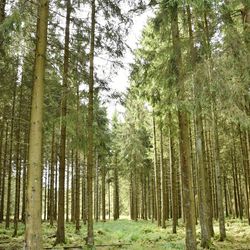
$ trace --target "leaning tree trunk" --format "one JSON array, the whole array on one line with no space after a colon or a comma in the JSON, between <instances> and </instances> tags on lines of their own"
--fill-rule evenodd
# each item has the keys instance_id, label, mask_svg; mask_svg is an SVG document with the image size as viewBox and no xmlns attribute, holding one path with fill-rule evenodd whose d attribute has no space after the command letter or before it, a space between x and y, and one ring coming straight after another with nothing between
<instances>
[{"instance_id":1,"label":"leaning tree trunk","mask_svg":"<svg viewBox=\"0 0 250 250\"><path fill-rule=\"evenodd\" d=\"M25 249L29 250L38 249L42 249L41 220L41 184L42 162L42 132L43 104L44 82L46 53L47 37L48 16L49 12L49 0L40 0L38 7L37 32L37 38L34 71L34 79L32 95L32 101L29 144L29 165L27 185L27 196L26 219L25 242Z\"/></svg>"},{"instance_id":2,"label":"leaning tree trunk","mask_svg":"<svg viewBox=\"0 0 250 250\"><path fill-rule=\"evenodd\" d=\"M95 17L96 13L95 0L91 0L91 39L90 44L91 42L90 49L90 68L89 81L88 104L88 117L87 121L88 141L87 164L87 182L88 204L88 216L87 223L88 221L87 238L87 243L91 248L94 244L93 221L93 168L94 160L93 153L94 149L93 142L94 144L93 137L93 127L94 105L93 106L94 99L94 60L95 38L95 26L96 22Z\"/></svg>"},{"instance_id":3,"label":"leaning tree trunk","mask_svg":"<svg viewBox=\"0 0 250 250\"><path fill-rule=\"evenodd\" d=\"M195 219L195 211L193 189L191 158L189 132L189 128L188 115L186 110L181 107L178 111L179 127L180 150L182 178L183 192L183 202L184 214L186 230L186 250L197 250L196 242ZM185 94L184 83L182 77L182 66L181 49L179 32L178 21L178 5L175 1L172 5L170 9L171 13L171 26L172 34L173 52L175 55L175 62L174 73L176 77L176 81L178 88L178 95L179 101L185 101Z\"/></svg>"}]
</instances>

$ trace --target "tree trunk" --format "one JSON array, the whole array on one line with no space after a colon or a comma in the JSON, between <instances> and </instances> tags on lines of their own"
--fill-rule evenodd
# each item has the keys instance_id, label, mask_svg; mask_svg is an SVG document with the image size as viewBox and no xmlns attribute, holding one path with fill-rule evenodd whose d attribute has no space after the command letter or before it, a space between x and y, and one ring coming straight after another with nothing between
<instances>
[{"instance_id":1,"label":"tree trunk","mask_svg":"<svg viewBox=\"0 0 250 250\"><path fill-rule=\"evenodd\" d=\"M2 187L3 171L2 157L3 149L3 140L4 136L5 124L5 114L3 114L3 116L0 126L0 205L1 203L1 199L2 193L1 191Z\"/></svg>"},{"instance_id":2,"label":"tree trunk","mask_svg":"<svg viewBox=\"0 0 250 250\"><path fill-rule=\"evenodd\" d=\"M51 148L51 167L50 172L51 170L50 179L50 225L53 226L54 216L54 180L55 176L54 175L55 155L55 124L53 123L52 135Z\"/></svg>"},{"instance_id":3,"label":"tree trunk","mask_svg":"<svg viewBox=\"0 0 250 250\"><path fill-rule=\"evenodd\" d=\"M98 166L99 164L98 153L96 149L95 159L96 157L95 162L95 177L94 194L94 204L95 212L94 210L95 217L95 221L98 222L99 218L99 210L98 212L99 206L99 166Z\"/></svg>"},{"instance_id":4,"label":"tree trunk","mask_svg":"<svg viewBox=\"0 0 250 250\"><path fill-rule=\"evenodd\" d=\"M169 114L169 152L170 158L171 176L172 196L172 231L175 235L177 232L177 230L176 230L178 222L178 218L177 211L178 213L177 195L177 174L175 161L174 142L173 133L172 116L170 111Z\"/></svg>"},{"instance_id":5,"label":"tree trunk","mask_svg":"<svg viewBox=\"0 0 250 250\"><path fill-rule=\"evenodd\" d=\"M166 173L166 167L164 163L163 148L163 140L162 123L160 126L160 157L161 175L161 187L162 205L162 215L161 213L162 219L162 228L166 228L166 222L168 211L168 205L167 201L168 199L166 187L167 181L166 183L167 178Z\"/></svg>"},{"instance_id":6,"label":"tree trunk","mask_svg":"<svg viewBox=\"0 0 250 250\"><path fill-rule=\"evenodd\" d=\"M156 204L156 208L157 222L158 226L161 226L161 197L160 180L160 174L158 161L157 154L156 136L156 132L155 115L153 110L153 132L154 150L154 168L155 186L155 192Z\"/></svg>"},{"instance_id":7,"label":"tree trunk","mask_svg":"<svg viewBox=\"0 0 250 250\"><path fill-rule=\"evenodd\" d=\"M249 186L248 182L249 178L248 175L249 173L248 168L249 170L248 161L247 151L246 142L244 136L244 130L241 130L240 125L239 127L240 142L241 148L242 162L244 175L245 191L246 202L246 206L245 210L246 212L246 216L248 220L249 224L250 223L250 219L249 204L249 192L248 188Z\"/></svg>"},{"instance_id":8,"label":"tree trunk","mask_svg":"<svg viewBox=\"0 0 250 250\"><path fill-rule=\"evenodd\" d=\"M5 178L7 166L7 162L8 148L8 130L9 132L8 120L6 123L5 140L4 149L3 166L2 174L1 187L1 193L0 210L0 223L2 223L3 222L4 212L5 188Z\"/></svg>"},{"instance_id":9,"label":"tree trunk","mask_svg":"<svg viewBox=\"0 0 250 250\"><path fill-rule=\"evenodd\" d=\"M29 133L27 131L30 129L25 129L26 133L25 140L24 153L23 168L22 181L23 179L22 191L23 189L22 200L22 222L25 223L26 204L27 182L27 168L28 150L28 146L29 137Z\"/></svg>"},{"instance_id":10,"label":"tree trunk","mask_svg":"<svg viewBox=\"0 0 250 250\"><path fill-rule=\"evenodd\" d=\"M91 247L94 245L93 221L93 162L93 148L94 150L93 142L94 144L93 137L93 125L94 107L93 103L94 99L94 60L95 38L95 26L96 22L95 18L96 10L95 4L95 0L91 0L91 39L90 44L91 42L90 51L90 67L89 82L88 105L88 118L87 123L88 139L88 143L87 166L87 181L88 203L88 214L87 245Z\"/></svg>"},{"instance_id":11,"label":"tree trunk","mask_svg":"<svg viewBox=\"0 0 250 250\"><path fill-rule=\"evenodd\" d=\"M195 213L192 175L192 171L190 151L189 129L189 125L187 111L183 110L183 108L179 108L178 112L179 126L180 151L181 163L182 178L183 192L183 202L184 214L186 230L186 250L197 250L196 242L195 219ZM172 33L173 51L175 55L175 64L174 71L176 77L176 81L178 88L178 95L179 101L185 101L185 92L184 85L182 77L182 65L181 50L179 33L178 20L178 5L175 1L172 5L170 9L171 13L171 27Z\"/></svg>"},{"instance_id":12,"label":"tree trunk","mask_svg":"<svg viewBox=\"0 0 250 250\"><path fill-rule=\"evenodd\" d=\"M16 150L15 148L16 154L15 164L16 166L16 178L15 197L15 203L14 222L14 231L13 236L16 236L17 234L19 217L19 213L20 209L19 210L20 202L20 181L21 176L20 157L20 138L21 124L21 120L22 102L23 93L22 90L22 85L21 87L19 101L19 110L18 115L19 113L18 120L18 125L16 133Z\"/></svg>"},{"instance_id":13,"label":"tree trunk","mask_svg":"<svg viewBox=\"0 0 250 250\"><path fill-rule=\"evenodd\" d=\"M74 150L72 148L71 155L71 222L75 223L75 195L76 191L75 186L75 173L74 168L75 170L74 154Z\"/></svg>"},{"instance_id":14,"label":"tree trunk","mask_svg":"<svg viewBox=\"0 0 250 250\"><path fill-rule=\"evenodd\" d=\"M16 94L17 84L15 80L14 84L13 93L12 108L11 115L11 119L10 138L10 142L9 157L8 176L8 181L7 185L8 187L7 196L6 215L6 221L5 228L9 228L10 221L11 205L11 193L12 167L12 161L13 155L12 157L13 145L13 141L14 123L15 110L16 100Z\"/></svg>"},{"instance_id":15,"label":"tree trunk","mask_svg":"<svg viewBox=\"0 0 250 250\"><path fill-rule=\"evenodd\" d=\"M113 197L114 201L114 212L113 217L114 215L114 220L120 219L119 218L119 182L118 171L117 167L118 169L117 160L117 154L115 157L114 175L114 193Z\"/></svg>"},{"instance_id":16,"label":"tree trunk","mask_svg":"<svg viewBox=\"0 0 250 250\"><path fill-rule=\"evenodd\" d=\"M58 218L56 238L56 244L65 243L65 228L64 224L65 210L65 196L64 198L65 192L65 165L66 143L66 126L67 104L68 75L69 67L69 49L70 27L70 22L71 4L70 0L66 0L66 6L67 10L66 17L65 36L64 51L63 79L63 90L61 104L61 132L60 153L60 157L59 180L59 191L58 214Z\"/></svg>"},{"instance_id":17,"label":"tree trunk","mask_svg":"<svg viewBox=\"0 0 250 250\"><path fill-rule=\"evenodd\" d=\"M70 176L70 164L68 160L66 165L67 165L66 169L67 167L66 174L66 222L69 222L69 184L70 180L69 182ZM70 191L73 192L73 190ZM73 180L73 175L72 178ZM69 157L69 154L68 155ZM73 167L73 164L72 165Z\"/></svg>"},{"instance_id":18,"label":"tree trunk","mask_svg":"<svg viewBox=\"0 0 250 250\"><path fill-rule=\"evenodd\" d=\"M213 104L213 108L212 112L213 116L213 125L214 139L214 143L215 169L217 185L217 192L218 212L219 223L220 235L220 240L222 241L226 238L225 221L224 214L223 193L223 188L222 171L222 167L220 161L219 137L218 128L218 120L216 104L216 97L214 97Z\"/></svg>"},{"instance_id":19,"label":"tree trunk","mask_svg":"<svg viewBox=\"0 0 250 250\"><path fill-rule=\"evenodd\" d=\"M87 205L86 184L86 169L85 158L83 162L83 166L82 183L82 218L84 225L86 224L87 216Z\"/></svg>"},{"instance_id":20,"label":"tree trunk","mask_svg":"<svg viewBox=\"0 0 250 250\"><path fill-rule=\"evenodd\" d=\"M78 146L77 144L76 153L75 165L76 181L76 191L77 189L75 200L75 217L76 227L76 231L79 232L80 228L80 170L79 157L79 153ZM77 112L76 131L76 138L79 138L80 134L79 114L80 110L80 103L79 88L79 84L77 84Z\"/></svg>"},{"instance_id":21,"label":"tree trunk","mask_svg":"<svg viewBox=\"0 0 250 250\"><path fill-rule=\"evenodd\" d=\"M195 125L196 131L196 136L195 140L196 144L196 159L198 170L198 183L199 187L198 191L199 203L199 212L201 231L201 248L209 248L210 243L211 239L211 234L209 226L209 221L210 209L207 198L208 190L207 173L205 164L205 148L203 128L202 108L200 100L200 96L202 95L202 82L198 78L198 76L199 70L194 80L194 92L196 103ZM194 42L192 26L192 17L190 7L187 7L188 19L189 32L190 52L190 65L195 65L197 61L195 48L194 46Z\"/></svg>"},{"instance_id":22,"label":"tree trunk","mask_svg":"<svg viewBox=\"0 0 250 250\"><path fill-rule=\"evenodd\" d=\"M27 185L27 196L26 219L25 242L25 249L29 250L38 249L42 249L41 220L41 187L42 153L42 132L43 96L45 68L46 49L47 41L47 32L49 8L49 0L40 0L38 7L37 32L37 37L34 72L34 81L32 95L31 121L30 124L29 149L29 165Z\"/></svg>"},{"instance_id":23,"label":"tree trunk","mask_svg":"<svg viewBox=\"0 0 250 250\"><path fill-rule=\"evenodd\" d=\"M106 169L105 164L102 164L101 171L102 169L102 183L101 181L102 189L102 219L105 223L106 219L106 183L105 178L106 180L105 176L106 178Z\"/></svg>"}]
</instances>

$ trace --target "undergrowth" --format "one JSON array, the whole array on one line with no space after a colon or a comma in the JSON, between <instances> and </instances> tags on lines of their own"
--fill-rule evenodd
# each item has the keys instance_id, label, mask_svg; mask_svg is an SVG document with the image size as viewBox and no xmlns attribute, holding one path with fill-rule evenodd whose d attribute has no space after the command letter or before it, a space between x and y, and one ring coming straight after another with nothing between
<instances>
[{"instance_id":1,"label":"undergrowth","mask_svg":"<svg viewBox=\"0 0 250 250\"><path fill-rule=\"evenodd\" d=\"M141 221L135 222L125 219L121 220L95 223L94 227L95 241L96 249L120 249L143 250L149 249L152 250L162 249L173 250L185 250L185 232L183 224L179 221L179 226L176 234L172 234L171 229L171 221L168 221L166 229L159 228L154 224L149 221ZM215 236L211 244L211 250L217 250L250 249L250 228L247 222L231 219L226 222L227 238L224 242L219 242L219 233L218 224L215 222ZM56 226L51 226L47 223L43 223L43 244L44 248L63 249L63 247L81 247L86 250L85 239L87 233L86 226L82 224L80 232L76 233L74 223L66 223L66 244L53 247L55 240ZM18 232L16 237L13 237L13 226L11 225L10 229L5 229L4 224L0 224L0 250L17 250L23 248L24 234L24 225L20 223ZM198 238L197 242L199 245L199 234L200 236L199 226L197 226L197 234Z\"/></svg>"}]
</instances>

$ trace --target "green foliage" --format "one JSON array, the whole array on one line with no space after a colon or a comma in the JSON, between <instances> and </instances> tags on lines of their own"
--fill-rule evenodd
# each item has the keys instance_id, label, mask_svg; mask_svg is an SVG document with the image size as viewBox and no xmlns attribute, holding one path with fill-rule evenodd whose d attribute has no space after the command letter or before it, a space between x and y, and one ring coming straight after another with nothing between
<instances>
[{"instance_id":1,"label":"green foliage","mask_svg":"<svg viewBox=\"0 0 250 250\"><path fill-rule=\"evenodd\" d=\"M167 228L165 229L158 228L155 224L148 221L141 221L135 222L124 219L116 221L99 222L94 225L95 236L95 245L111 245L106 249L131 249L136 250L153 249L158 250L162 249L171 250L185 250L184 238L185 232L182 224L179 226L177 234L171 234L171 221L167 221ZM215 237L211 246L211 249L222 250L227 250L239 248L246 249L250 240L249 227L246 221L234 220L232 219L227 221L227 228L228 236L225 242L218 241L218 223L215 224ZM0 227L0 248L3 248L7 250L22 247L24 236L24 225L21 224L16 238L12 238L12 227L8 230L4 229L2 224ZM75 232L74 224L68 223L66 226L67 243L64 245L57 246L56 249L63 249L63 246L72 247L81 246L85 246L84 238L86 234L86 226L82 225L79 233ZM43 237L44 247L52 247L55 239L56 226L51 227L48 223L43 223Z\"/></svg>"}]
</instances>

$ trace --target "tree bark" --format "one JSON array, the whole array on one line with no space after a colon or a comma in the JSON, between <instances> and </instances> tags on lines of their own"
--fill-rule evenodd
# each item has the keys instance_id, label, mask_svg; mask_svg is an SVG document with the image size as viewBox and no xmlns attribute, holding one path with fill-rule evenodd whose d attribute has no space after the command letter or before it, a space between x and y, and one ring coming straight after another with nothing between
<instances>
[{"instance_id":1,"label":"tree bark","mask_svg":"<svg viewBox=\"0 0 250 250\"><path fill-rule=\"evenodd\" d=\"M4 212L5 188L5 178L7 166L7 162L8 148L8 130L9 132L8 120L6 123L5 134L4 151L2 175L1 186L1 192L0 209L0 223L2 223L3 222Z\"/></svg>"},{"instance_id":2,"label":"tree bark","mask_svg":"<svg viewBox=\"0 0 250 250\"><path fill-rule=\"evenodd\" d=\"M16 177L15 196L15 203L14 222L14 231L13 236L16 236L17 234L19 217L19 213L20 209L19 210L20 202L20 181L21 176L20 155L20 140L21 122L21 118L22 104L22 100L23 94L22 85L21 85L19 101L18 121L18 126L16 132L16 150L15 148L16 154L15 164L16 166Z\"/></svg>"},{"instance_id":3,"label":"tree bark","mask_svg":"<svg viewBox=\"0 0 250 250\"><path fill-rule=\"evenodd\" d=\"M192 176L192 171L190 150L189 129L189 125L187 111L183 110L183 107L180 107L178 111L179 127L180 151L181 160L181 164L183 192L183 202L184 214L186 230L186 250L197 250L196 242L195 219L194 194L193 195ZM175 55L174 62L175 66L174 68L178 90L177 92L179 101L185 101L185 92L184 85L182 77L182 64L181 51L179 31L178 22L178 5L175 1L170 7L171 15L171 24L172 38L174 57Z\"/></svg>"},{"instance_id":4,"label":"tree bark","mask_svg":"<svg viewBox=\"0 0 250 250\"><path fill-rule=\"evenodd\" d=\"M88 143L87 166L87 181L88 203L88 218L87 241L87 245L91 247L94 245L93 219L93 165L94 161L93 156L94 150L93 142L94 144L93 137L93 125L94 107L93 103L94 99L94 60L95 38L95 26L96 22L95 17L96 13L95 0L91 0L91 37L90 44L91 42L90 49L90 67L89 81L88 104L88 116L87 123L88 139Z\"/></svg>"},{"instance_id":5,"label":"tree bark","mask_svg":"<svg viewBox=\"0 0 250 250\"><path fill-rule=\"evenodd\" d=\"M223 194L223 186L222 173L222 169L220 161L219 137L218 128L218 118L215 98L214 96L213 104L213 108L212 112L213 116L213 123L214 141L214 145L215 165L215 169L217 185L217 194L218 210L219 224L220 236L220 240L223 241L226 237L225 221L224 214Z\"/></svg>"},{"instance_id":6,"label":"tree bark","mask_svg":"<svg viewBox=\"0 0 250 250\"><path fill-rule=\"evenodd\" d=\"M106 169L105 164L102 164L101 170L102 174L101 172L102 177L101 175L102 181L101 180L102 189L102 219L105 223L106 219Z\"/></svg>"},{"instance_id":7,"label":"tree bark","mask_svg":"<svg viewBox=\"0 0 250 250\"><path fill-rule=\"evenodd\" d=\"M65 192L65 165L66 143L66 126L67 104L67 96L68 82L69 60L69 49L70 27L71 0L65 0L67 10L66 13L65 39L64 48L64 54L63 77L63 89L61 105L61 132L60 153L60 157L59 180L59 191L58 214L58 218L56 238L56 244L65 243L65 227L64 223L65 211L65 196L64 198Z\"/></svg>"},{"instance_id":8,"label":"tree bark","mask_svg":"<svg viewBox=\"0 0 250 250\"><path fill-rule=\"evenodd\" d=\"M77 193L76 191L75 208L75 217L76 227L76 231L79 232L80 228L80 191L79 193L80 187L80 172L79 155L79 151L78 146L77 144L75 164L76 180L76 187ZM80 101L79 88L79 84L77 84L77 112L76 131L76 138L79 138L80 134L79 114L80 110Z\"/></svg>"},{"instance_id":9,"label":"tree bark","mask_svg":"<svg viewBox=\"0 0 250 250\"><path fill-rule=\"evenodd\" d=\"M195 121L196 135L195 140L196 148L195 146L196 154L196 159L198 170L198 181L199 187L198 191L199 201L199 212L201 231L201 247L205 248L209 248L210 243L211 239L211 234L209 226L210 210L208 199L208 177L206 169L205 154L205 145L204 138L203 125L202 108L200 98L202 94L202 83L199 78L198 71L197 76L194 76L194 93L196 104ZM194 44L193 32L192 25L192 16L191 11L189 6L187 7L188 19L189 32L190 54L190 63L191 67L197 63L196 50Z\"/></svg>"},{"instance_id":10,"label":"tree bark","mask_svg":"<svg viewBox=\"0 0 250 250\"><path fill-rule=\"evenodd\" d=\"M119 182L118 171L117 167L118 169L117 160L117 155L115 155L115 159L114 174L114 193L113 197L114 201L114 211L113 216L114 214L114 220L120 219L119 218Z\"/></svg>"},{"instance_id":11,"label":"tree bark","mask_svg":"<svg viewBox=\"0 0 250 250\"><path fill-rule=\"evenodd\" d=\"M169 152L170 158L171 176L172 196L172 231L175 235L177 232L178 217L177 213L178 211L177 196L177 174L175 160L174 140L173 135L172 115L170 111L169 112Z\"/></svg>"},{"instance_id":12,"label":"tree bark","mask_svg":"<svg viewBox=\"0 0 250 250\"><path fill-rule=\"evenodd\" d=\"M55 124L53 123L52 133L51 150L51 164L50 172L51 170L50 179L50 225L53 226L54 216L54 178L55 178L54 174L55 170L54 171L55 159Z\"/></svg>"},{"instance_id":13,"label":"tree bark","mask_svg":"<svg viewBox=\"0 0 250 250\"><path fill-rule=\"evenodd\" d=\"M25 232L25 249L29 250L38 249L42 249L41 220L41 187L42 153L42 131L43 109L43 104L44 82L46 53L47 37L48 16L49 12L49 0L40 0L38 7L37 32L37 37L34 72L34 79L32 95L31 121L30 124L29 149L29 159L28 161L29 165L27 185L26 229Z\"/></svg>"},{"instance_id":14,"label":"tree bark","mask_svg":"<svg viewBox=\"0 0 250 250\"><path fill-rule=\"evenodd\" d=\"M166 228L166 222L168 211L168 202L167 204L168 199L166 187L167 181L166 183L167 178L166 173L166 167L164 163L163 148L163 138L162 123L160 126L160 158L161 176L161 187L162 205L162 215L161 213L162 219L161 218L162 224L162 228Z\"/></svg>"},{"instance_id":15,"label":"tree bark","mask_svg":"<svg viewBox=\"0 0 250 250\"><path fill-rule=\"evenodd\" d=\"M72 148L71 153L71 222L75 223L75 195L76 191L75 186L75 166L74 155L74 151Z\"/></svg>"},{"instance_id":16,"label":"tree bark","mask_svg":"<svg viewBox=\"0 0 250 250\"><path fill-rule=\"evenodd\" d=\"M8 189L7 192L7 196L6 215L5 228L9 228L10 221L11 203L11 192L12 168L12 163L13 155L12 157L13 146L13 142L14 124L15 109L16 101L16 93L17 85L16 81L14 82L13 93L12 107L11 114L11 119L10 138L10 142L9 157L8 176L8 181L7 185Z\"/></svg>"},{"instance_id":17,"label":"tree bark","mask_svg":"<svg viewBox=\"0 0 250 250\"><path fill-rule=\"evenodd\" d=\"M157 222L158 226L161 226L162 222L161 221L161 197L160 180L160 174L158 161L157 154L156 134L156 130L155 117L154 110L153 113L153 132L154 150L154 169L155 185L156 191L155 189L156 206L156 210Z\"/></svg>"}]
</instances>

